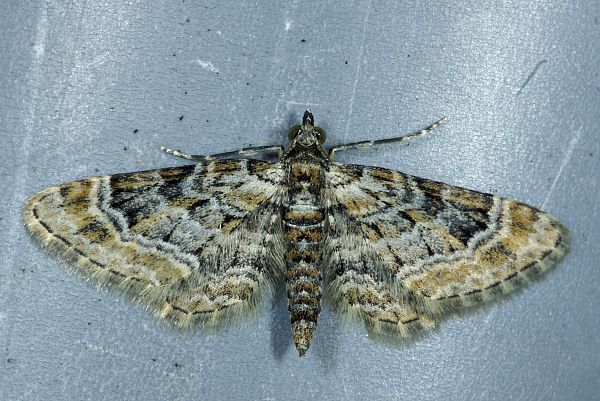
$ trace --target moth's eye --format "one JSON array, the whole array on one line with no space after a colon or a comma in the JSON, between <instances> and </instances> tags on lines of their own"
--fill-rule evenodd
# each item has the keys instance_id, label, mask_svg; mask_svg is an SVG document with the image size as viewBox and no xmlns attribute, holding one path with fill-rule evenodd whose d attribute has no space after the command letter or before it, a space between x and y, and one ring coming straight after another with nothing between
<instances>
[{"instance_id":1,"label":"moth's eye","mask_svg":"<svg viewBox=\"0 0 600 401\"><path fill-rule=\"evenodd\" d=\"M291 141L293 141L299 132L301 128L301 125L296 125L292 127L291 127L288 132L288 139Z\"/></svg>"},{"instance_id":2,"label":"moth's eye","mask_svg":"<svg viewBox=\"0 0 600 401\"><path fill-rule=\"evenodd\" d=\"M322 144L325 142L326 138L326 134L324 130L322 128L318 127L314 127L314 131L318 133L318 138L320 143Z\"/></svg>"}]
</instances>

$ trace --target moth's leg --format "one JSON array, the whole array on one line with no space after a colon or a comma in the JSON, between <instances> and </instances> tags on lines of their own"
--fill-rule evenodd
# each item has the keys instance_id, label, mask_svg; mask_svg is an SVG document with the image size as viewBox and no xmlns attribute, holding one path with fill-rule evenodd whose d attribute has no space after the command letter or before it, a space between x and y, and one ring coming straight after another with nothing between
<instances>
[{"instance_id":1,"label":"moth's leg","mask_svg":"<svg viewBox=\"0 0 600 401\"><path fill-rule=\"evenodd\" d=\"M185 153L178 150L175 150L161 146L161 151L175 156L194 161L207 161L219 159L223 159L237 156L242 157L249 157L264 153L277 153L280 159L284 153L284 147L280 145L267 145L263 146L249 147L229 152L219 153L211 155L194 155Z\"/></svg>"},{"instance_id":2,"label":"moth's leg","mask_svg":"<svg viewBox=\"0 0 600 401\"><path fill-rule=\"evenodd\" d=\"M335 153L338 152L353 149L361 149L368 148L375 145L398 142L402 142L421 136L425 135L440 125L447 121L447 117L444 117L439 120L430 126L424 129L417 132L402 136L378 140L364 141L340 145L329 149L328 154L329 159L333 160Z\"/></svg>"}]
</instances>

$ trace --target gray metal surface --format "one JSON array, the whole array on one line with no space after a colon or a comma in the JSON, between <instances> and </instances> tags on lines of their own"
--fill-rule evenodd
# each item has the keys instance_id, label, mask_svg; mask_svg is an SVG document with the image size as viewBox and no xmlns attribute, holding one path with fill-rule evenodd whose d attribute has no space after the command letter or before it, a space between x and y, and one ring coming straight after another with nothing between
<instances>
[{"instance_id":1,"label":"gray metal surface","mask_svg":"<svg viewBox=\"0 0 600 401\"><path fill-rule=\"evenodd\" d=\"M593 400L600 386L599 294L600 160L599 122L600 8L598 1L516 0L486 5L465 0L408 2L380 1L319 2L315 1L209 2L27 1L4 3L0 23L0 181L0 228L4 244L0 272L0 400L378 399L429 400ZM165 167L182 163L157 151L161 144L198 153L211 153L280 142L308 105L333 144L416 131L446 114L450 121L433 135L410 143L341 155L341 161L382 166L524 201L558 216L573 233L572 250L554 272L515 297L472 314L449 319L437 331L410 346L396 347L370 341L363 326L344 324L327 308L322 314L314 343L305 358L299 359L291 341L285 300L282 294L256 316L222 332L185 336L159 325L141 308L115 293L99 291L75 277L31 242L20 222L19 209L28 196L47 186L87 176Z\"/></svg>"}]
</instances>

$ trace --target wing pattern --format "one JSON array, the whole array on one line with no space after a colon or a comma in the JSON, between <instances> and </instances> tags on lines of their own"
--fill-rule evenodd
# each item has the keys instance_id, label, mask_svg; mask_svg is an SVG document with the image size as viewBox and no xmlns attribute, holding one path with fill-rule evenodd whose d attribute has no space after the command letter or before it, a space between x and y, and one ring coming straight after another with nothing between
<instances>
[{"instance_id":1,"label":"wing pattern","mask_svg":"<svg viewBox=\"0 0 600 401\"><path fill-rule=\"evenodd\" d=\"M400 333L406 337L433 326L434 322L430 317L418 311L410 302L410 294L394 286L392 276L379 255L354 222L350 220L346 212L337 205L330 207L328 233L324 252L325 280L327 284L325 293L330 304L342 314L350 318L362 318L373 335Z\"/></svg>"},{"instance_id":2,"label":"wing pattern","mask_svg":"<svg viewBox=\"0 0 600 401\"><path fill-rule=\"evenodd\" d=\"M282 171L278 165L254 160L224 160L174 168L90 178L45 189L29 199L24 209L24 220L29 230L46 247L71 263L76 271L84 276L93 278L101 284L125 288L134 298L147 305L157 315L178 326L186 327L198 320L216 324L225 316L251 308L270 285L270 279L283 257L278 212Z\"/></svg>"},{"instance_id":3,"label":"wing pattern","mask_svg":"<svg viewBox=\"0 0 600 401\"><path fill-rule=\"evenodd\" d=\"M364 313L378 303L370 301L357 305L355 292L339 292L350 275L359 276L365 272L377 272L371 284L362 287L365 292L372 287L382 286L388 288L405 302L405 307L434 318L461 307L482 303L500 293L506 293L548 268L566 252L569 240L568 231L553 217L523 203L420 178L387 169L354 165L336 164L331 165L327 176L330 203L338 215L334 220L347 220L348 231L359 231L353 237L358 244L352 245L356 252L336 253L346 262L339 266L332 265L332 287L344 305L353 305ZM353 279L354 286L359 286L360 279ZM399 325L400 333L406 332L406 328ZM390 307L393 302L387 302L386 307ZM422 317L421 322L430 323Z\"/></svg>"},{"instance_id":4,"label":"wing pattern","mask_svg":"<svg viewBox=\"0 0 600 401\"><path fill-rule=\"evenodd\" d=\"M457 309L486 302L499 294L508 293L552 266L568 249L569 233L555 218L523 203L381 168L340 164L329 160L321 147L313 154L306 150L297 151L298 141L277 164L247 159L210 161L187 166L84 179L48 188L28 199L23 214L26 226L42 245L66 261L76 272L105 286L121 288L165 321L184 329L200 322L213 326L252 309L270 292L275 277L287 278L292 321L311 322L314 327L296 344L301 356L308 348L320 309L321 273L325 284L325 299L347 316L363 318L372 333L406 336L434 326L436 320ZM300 131L297 136L303 140L313 131Z\"/></svg>"}]
</instances>

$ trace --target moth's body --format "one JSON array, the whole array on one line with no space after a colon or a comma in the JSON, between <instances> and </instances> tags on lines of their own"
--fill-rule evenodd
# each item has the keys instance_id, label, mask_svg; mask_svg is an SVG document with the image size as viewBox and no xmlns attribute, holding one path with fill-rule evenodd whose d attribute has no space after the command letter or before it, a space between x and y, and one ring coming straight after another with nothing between
<instances>
[{"instance_id":1,"label":"moth's body","mask_svg":"<svg viewBox=\"0 0 600 401\"><path fill-rule=\"evenodd\" d=\"M298 140L281 160L286 176L286 191L282 205L283 225L286 244L285 265L285 278L287 286L288 308L290 315L294 342L300 354L304 354L310 345L316 328L321 307L322 283L323 241L326 235L326 215L325 172L328 161L317 138L302 145ZM316 135L312 133L313 123L305 120L302 129L304 135Z\"/></svg>"},{"instance_id":2,"label":"moth's body","mask_svg":"<svg viewBox=\"0 0 600 401\"><path fill-rule=\"evenodd\" d=\"M445 119L421 131L402 137L342 145L324 151L325 132L314 126L313 114L306 110L301 124L290 129L290 147L266 146L208 156L195 156L167 149L171 153L199 163L192 165L85 179L44 189L29 199L22 211L27 228L44 246L70 264L78 273L103 285L118 287L143 304L157 317L183 329L197 325L217 325L252 310L261 302L279 277L285 279L293 339L300 356L307 351L314 336L323 297L337 312L362 318L373 335L404 337L431 327L450 312L485 301L512 290L552 266L568 248L568 231L553 217L523 203L377 167L339 164L333 161L334 152L411 139L428 133ZM280 152L276 163L244 158L260 151Z\"/></svg>"}]
</instances>

